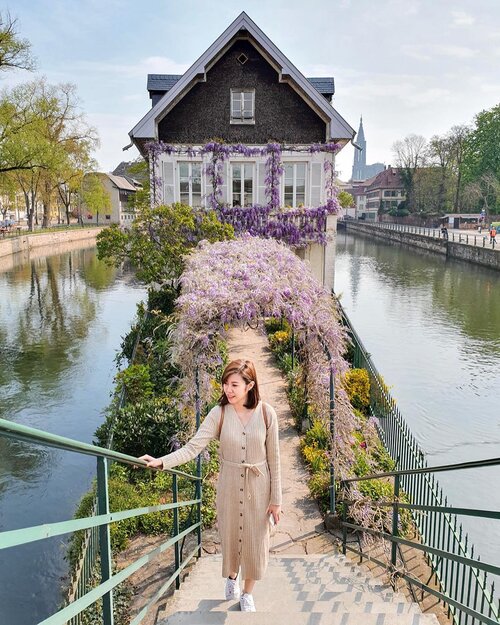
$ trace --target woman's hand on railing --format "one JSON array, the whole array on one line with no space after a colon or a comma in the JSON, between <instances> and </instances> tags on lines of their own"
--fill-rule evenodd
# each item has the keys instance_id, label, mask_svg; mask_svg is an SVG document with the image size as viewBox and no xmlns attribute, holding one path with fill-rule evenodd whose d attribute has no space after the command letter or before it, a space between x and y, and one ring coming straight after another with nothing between
<instances>
[{"instance_id":1,"label":"woman's hand on railing","mask_svg":"<svg viewBox=\"0 0 500 625\"><path fill-rule=\"evenodd\" d=\"M152 457L152 456L146 454L138 458L146 462L148 467L153 468L163 468L163 463L162 459Z\"/></svg>"}]
</instances>

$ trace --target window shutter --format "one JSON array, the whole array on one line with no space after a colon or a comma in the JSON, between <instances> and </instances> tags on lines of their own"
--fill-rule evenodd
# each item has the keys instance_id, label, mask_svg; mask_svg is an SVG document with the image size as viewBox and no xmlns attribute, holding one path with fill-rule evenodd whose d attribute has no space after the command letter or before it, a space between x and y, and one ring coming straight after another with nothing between
<instances>
[{"instance_id":1,"label":"window shutter","mask_svg":"<svg viewBox=\"0 0 500 625\"><path fill-rule=\"evenodd\" d=\"M163 200L164 204L171 204L175 201L174 198L174 166L173 162L167 162L169 161L163 163L163 187L164 191L163 196Z\"/></svg>"},{"instance_id":2,"label":"window shutter","mask_svg":"<svg viewBox=\"0 0 500 625\"><path fill-rule=\"evenodd\" d=\"M258 176L257 203L263 206L267 204L270 199L266 197L265 192L266 187L265 182L266 173L265 170L265 163L258 163Z\"/></svg>"},{"instance_id":3,"label":"window shutter","mask_svg":"<svg viewBox=\"0 0 500 625\"><path fill-rule=\"evenodd\" d=\"M321 202L322 192L321 194L322 163L311 163L311 198L310 207L313 208L320 206Z\"/></svg>"},{"instance_id":4,"label":"window shutter","mask_svg":"<svg viewBox=\"0 0 500 625\"><path fill-rule=\"evenodd\" d=\"M230 200L228 193L229 168L229 162L225 161L222 166L222 179L223 181L221 186L221 190L222 194L218 200L223 204L227 204L231 205ZM209 180L207 178L207 187L208 193L212 193L212 188Z\"/></svg>"}]
</instances>

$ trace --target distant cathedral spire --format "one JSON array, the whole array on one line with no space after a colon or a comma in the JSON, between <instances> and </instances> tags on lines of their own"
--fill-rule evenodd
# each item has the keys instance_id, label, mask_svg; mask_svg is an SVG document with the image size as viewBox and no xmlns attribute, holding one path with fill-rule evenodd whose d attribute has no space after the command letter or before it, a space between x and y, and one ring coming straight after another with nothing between
<instances>
[{"instance_id":1,"label":"distant cathedral spire","mask_svg":"<svg viewBox=\"0 0 500 625\"><path fill-rule=\"evenodd\" d=\"M365 180L384 170L384 165L381 163L376 163L372 165L366 165L366 142L364 132L362 115L361 114L359 127L355 142L360 149L355 148L354 159L353 163L351 180L354 181Z\"/></svg>"}]
</instances>

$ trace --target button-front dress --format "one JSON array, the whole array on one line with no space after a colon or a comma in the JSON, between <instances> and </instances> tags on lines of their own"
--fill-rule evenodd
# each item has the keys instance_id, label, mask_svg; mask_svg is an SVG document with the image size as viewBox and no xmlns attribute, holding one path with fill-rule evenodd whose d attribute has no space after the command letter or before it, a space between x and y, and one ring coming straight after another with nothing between
<instances>
[{"instance_id":1,"label":"button-front dress","mask_svg":"<svg viewBox=\"0 0 500 625\"><path fill-rule=\"evenodd\" d=\"M221 461L217 490L217 516L223 559L222 576L227 577L241 568L241 578L258 580L263 577L268 563L270 526L266 512L269 505L282 505L278 425L277 416L273 408L266 403L267 426L262 411L262 402L259 402L246 426L242 424L234 408L229 403L225 407L220 438L219 454ZM195 435L187 444L177 451L162 457L163 469L173 468L195 458L213 440L218 438L221 421L221 407L217 405L208 414Z\"/></svg>"}]
</instances>

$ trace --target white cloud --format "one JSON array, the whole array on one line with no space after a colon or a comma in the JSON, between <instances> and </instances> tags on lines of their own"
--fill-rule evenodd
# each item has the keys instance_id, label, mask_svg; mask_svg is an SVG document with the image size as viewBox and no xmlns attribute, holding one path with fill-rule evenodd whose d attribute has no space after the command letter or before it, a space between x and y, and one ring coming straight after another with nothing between
<instances>
[{"instance_id":1,"label":"white cloud","mask_svg":"<svg viewBox=\"0 0 500 625\"><path fill-rule=\"evenodd\" d=\"M401 46L401 51L408 56L420 60L429 61L436 56L443 56L458 59L472 58L478 55L478 51L468 47L444 44L422 45L405 45Z\"/></svg>"},{"instance_id":2,"label":"white cloud","mask_svg":"<svg viewBox=\"0 0 500 625\"><path fill-rule=\"evenodd\" d=\"M469 26L475 24L475 19L473 16L462 10L455 10L451 12L452 18L452 25L456 27Z\"/></svg>"},{"instance_id":3,"label":"white cloud","mask_svg":"<svg viewBox=\"0 0 500 625\"><path fill-rule=\"evenodd\" d=\"M107 63L99 61L93 62L84 61L78 64L81 70L101 73L114 74L129 78L143 78L147 73L168 74L184 74L190 65L178 63L167 57L157 56L152 56L145 58L134 64Z\"/></svg>"}]
</instances>

